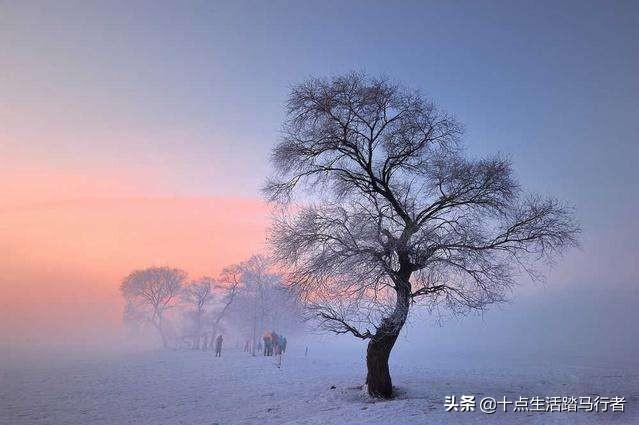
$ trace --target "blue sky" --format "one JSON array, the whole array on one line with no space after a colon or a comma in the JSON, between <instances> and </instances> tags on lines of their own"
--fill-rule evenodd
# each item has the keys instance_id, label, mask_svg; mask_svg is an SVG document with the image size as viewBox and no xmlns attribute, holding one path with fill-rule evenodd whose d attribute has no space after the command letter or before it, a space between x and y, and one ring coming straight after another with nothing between
<instances>
[{"instance_id":1,"label":"blue sky","mask_svg":"<svg viewBox=\"0 0 639 425\"><path fill-rule=\"evenodd\" d=\"M58 2L25 2L2 5L2 76L0 84L8 108L21 107L39 116L28 130L18 117L8 121L9 152L15 155L34 156L59 164L93 162L109 165L122 161L174 169L170 188L180 193L254 195L267 171L266 157L277 136L283 103L289 86L311 75L324 76L355 70L387 75L423 91L467 124L466 144L476 154L498 151L511 154L524 182L541 190L558 191L592 207L593 193L582 197L573 189L587 185L599 197L608 199L629 192L621 187L638 179L632 162L637 153L639 73L639 8L634 2L465 2L408 2L395 6L372 2L231 2ZM220 177L230 178L222 185L214 183Z\"/></svg>"}]
</instances>

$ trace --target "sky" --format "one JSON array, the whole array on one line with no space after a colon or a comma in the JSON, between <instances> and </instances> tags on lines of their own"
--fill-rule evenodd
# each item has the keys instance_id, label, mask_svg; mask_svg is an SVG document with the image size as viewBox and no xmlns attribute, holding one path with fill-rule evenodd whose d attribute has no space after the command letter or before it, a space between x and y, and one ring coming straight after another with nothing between
<instances>
[{"instance_id":1,"label":"sky","mask_svg":"<svg viewBox=\"0 0 639 425\"><path fill-rule=\"evenodd\" d=\"M533 314L542 325L568 323L589 347L600 337L633 351L638 345L631 332L639 318L630 306L637 301L639 174L636 163L639 152L639 5L635 2L404 2L392 6L384 2L184 2L2 1L0 5L0 263L0 336L4 341L41 340L57 334L77 338L119 321L118 283L131 269L164 263L186 269L191 275L216 274L225 266L262 250L269 215L258 190L269 172L268 154L276 142L283 117L282 105L291 86L311 76L330 76L354 70L387 76L422 91L466 125L465 142L472 156L500 152L511 158L524 188L571 201L584 230L581 250L572 251L554 269L544 285L524 285L512 307L458 331L460 336L518 320L517 309ZM540 316L539 305L557 305Z\"/></svg>"}]
</instances>

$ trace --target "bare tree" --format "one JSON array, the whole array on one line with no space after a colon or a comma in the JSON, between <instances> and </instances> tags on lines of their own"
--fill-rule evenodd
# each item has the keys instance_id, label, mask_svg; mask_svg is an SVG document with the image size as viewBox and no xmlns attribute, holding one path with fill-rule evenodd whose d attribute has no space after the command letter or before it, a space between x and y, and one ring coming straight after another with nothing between
<instances>
[{"instance_id":1,"label":"bare tree","mask_svg":"<svg viewBox=\"0 0 639 425\"><path fill-rule=\"evenodd\" d=\"M125 277L120 286L120 290L126 301L125 318L140 320L152 324L157 330L160 335L164 348L168 347L168 342L165 323L165 313L175 305L186 277L186 273L179 269L164 267L152 267L142 270L137 270Z\"/></svg>"},{"instance_id":2,"label":"bare tree","mask_svg":"<svg viewBox=\"0 0 639 425\"><path fill-rule=\"evenodd\" d=\"M222 322L228 314L229 309L236 299L237 290L239 283L236 270L232 267L227 267L222 272L214 289L221 294L218 304L211 314L210 319L211 324L212 338L215 338Z\"/></svg>"},{"instance_id":3,"label":"bare tree","mask_svg":"<svg viewBox=\"0 0 639 425\"><path fill-rule=\"evenodd\" d=\"M230 311L233 322L246 337L251 340L251 352L254 356L258 340L266 330L288 331L293 330L299 322L299 304L298 300L283 283L282 275L273 270L270 260L262 256L256 255L247 260L227 269L232 270L238 283L236 300Z\"/></svg>"},{"instance_id":4,"label":"bare tree","mask_svg":"<svg viewBox=\"0 0 639 425\"><path fill-rule=\"evenodd\" d=\"M282 214L275 219L269 238L277 261L288 268L291 285L304 297L310 309L326 329L368 340L366 381L369 394L389 399L393 393L388 364L389 355L414 303L446 306L458 312L485 308L488 304L504 300L521 270L538 277L532 265L539 260L550 261L568 247L576 244L579 230L570 208L556 200L523 193L512 173L510 162L502 156L468 159L461 145L462 125L420 94L387 80L353 73L330 79L312 79L293 88L286 106L287 112L281 140L272 153L275 175L268 180L264 191L270 201L282 203Z\"/></svg>"},{"instance_id":5,"label":"bare tree","mask_svg":"<svg viewBox=\"0 0 639 425\"><path fill-rule=\"evenodd\" d=\"M235 280L238 284L237 289L237 300L232 311L236 325L244 328L251 340L251 354L255 355L256 342L264 329L266 316L271 307L268 305L267 294L268 290L267 286L271 284L276 277L270 273L267 260L261 256L252 256L250 259L227 268L227 273L232 272Z\"/></svg>"},{"instance_id":6,"label":"bare tree","mask_svg":"<svg viewBox=\"0 0 639 425\"><path fill-rule=\"evenodd\" d=\"M216 284L215 279L205 276L195 281L193 281L183 288L182 299L190 308L188 314L192 320L193 325L194 349L199 349L202 335L203 320L207 311L214 299L214 294L213 289Z\"/></svg>"}]
</instances>

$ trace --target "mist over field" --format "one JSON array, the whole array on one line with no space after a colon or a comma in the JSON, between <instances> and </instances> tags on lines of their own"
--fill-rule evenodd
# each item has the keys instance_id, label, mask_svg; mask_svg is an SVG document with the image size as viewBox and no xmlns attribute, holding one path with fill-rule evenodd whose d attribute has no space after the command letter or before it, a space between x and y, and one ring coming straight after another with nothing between
<instances>
[{"instance_id":1,"label":"mist over field","mask_svg":"<svg viewBox=\"0 0 639 425\"><path fill-rule=\"evenodd\" d=\"M633 326L639 318L635 306L638 300L636 291L615 290L613 294L595 289L558 291L550 289L535 288L535 293L520 296L508 305L498 306L482 315L472 315L462 318L451 318L440 323L438 318L427 315L424 324L409 323L397 346L397 352L392 356L415 356L428 365L432 359L440 359L450 355L471 363L477 359L499 362L507 358L511 360L524 359L533 362L563 364L582 364L596 366L613 366L636 367L639 340ZM46 363L67 358L86 358L115 356L126 353L153 350L157 349L157 337L148 334L141 340L131 341L117 316L113 317L113 310L119 311L122 307L120 303L92 304L93 309L82 314L79 308L72 304L67 307L78 309L53 318L56 322L36 328L3 329L2 341L3 363L16 364L31 361ZM308 345L329 353L339 353L343 350L350 355L360 357L365 354L365 345L346 337L336 337L315 332L305 332L298 345Z\"/></svg>"}]
</instances>

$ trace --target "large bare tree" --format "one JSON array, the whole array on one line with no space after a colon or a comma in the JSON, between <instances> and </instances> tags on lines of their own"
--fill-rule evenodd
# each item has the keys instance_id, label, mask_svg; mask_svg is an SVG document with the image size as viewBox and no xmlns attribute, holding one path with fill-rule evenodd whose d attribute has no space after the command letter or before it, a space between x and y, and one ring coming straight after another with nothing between
<instances>
[{"instance_id":1,"label":"large bare tree","mask_svg":"<svg viewBox=\"0 0 639 425\"><path fill-rule=\"evenodd\" d=\"M537 276L532 264L551 261L566 248L575 245L579 229L568 206L558 200L524 193L514 177L509 160L501 156L473 159L466 156L461 145L462 125L417 92L384 79L354 73L329 79L311 79L293 88L287 103L282 135L272 155L275 172L264 188L269 201L283 203L282 214L275 220L270 237L275 259L288 268L291 285L298 290L321 325L332 331L368 340L366 381L369 394L387 399L394 394L387 360L412 306L417 303L449 307L456 312L485 308L488 304L503 301L521 271Z\"/></svg>"},{"instance_id":2,"label":"large bare tree","mask_svg":"<svg viewBox=\"0 0 639 425\"><path fill-rule=\"evenodd\" d=\"M165 319L166 312L175 306L187 275L183 270L167 267L152 267L146 269L134 271L124 278L120 286L120 290L127 303L125 310L125 318L140 320L150 324L159 332L164 348L168 347L168 342Z\"/></svg>"}]
</instances>

